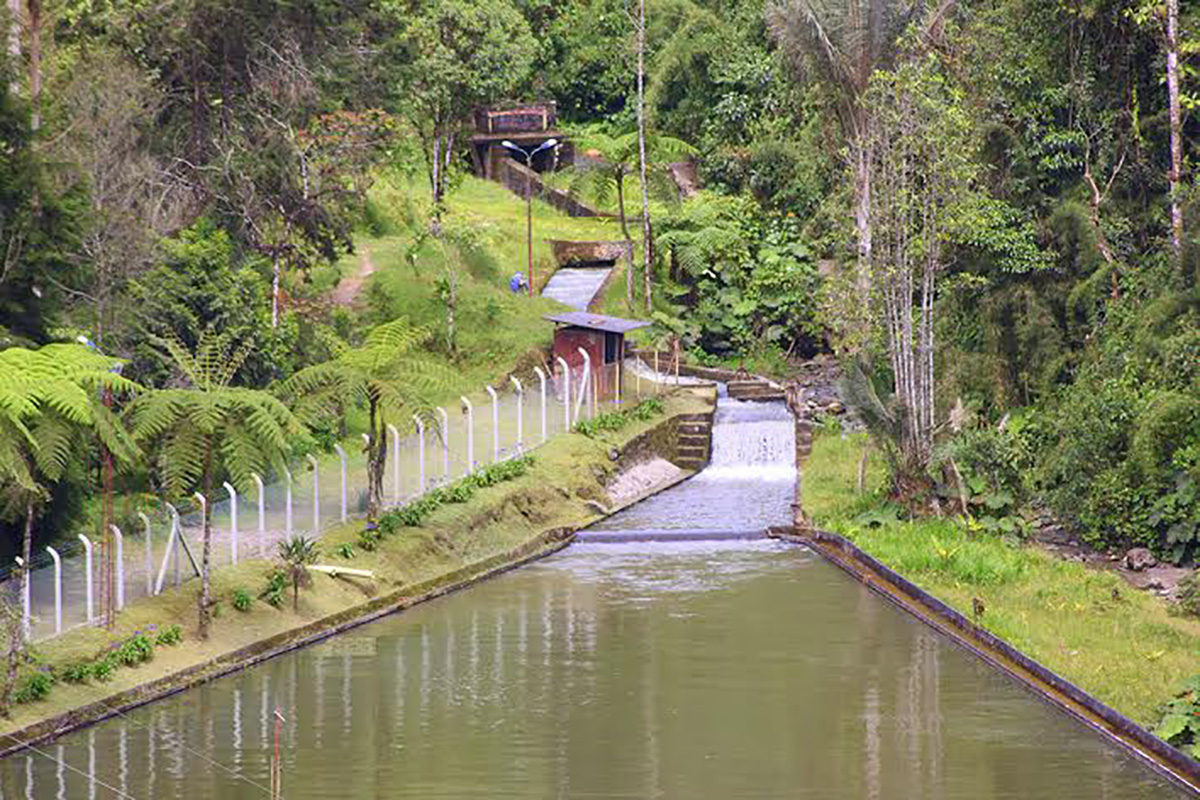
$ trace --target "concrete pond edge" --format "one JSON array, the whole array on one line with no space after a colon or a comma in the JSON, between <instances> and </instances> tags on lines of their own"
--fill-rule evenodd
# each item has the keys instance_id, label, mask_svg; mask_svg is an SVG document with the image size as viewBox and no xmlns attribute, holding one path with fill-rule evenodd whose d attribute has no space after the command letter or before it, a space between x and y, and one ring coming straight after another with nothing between
<instances>
[{"instance_id":1,"label":"concrete pond edge","mask_svg":"<svg viewBox=\"0 0 1200 800\"><path fill-rule=\"evenodd\" d=\"M996 635L977 625L958 611L910 581L842 536L831 532L817 531L802 534L788 528L776 528L767 533L771 538L808 547L888 601L948 638L955 644L996 668L1045 701L1091 728L1182 789L1200 797L1200 762L1168 744L1130 719L1030 657Z\"/></svg>"}]
</instances>

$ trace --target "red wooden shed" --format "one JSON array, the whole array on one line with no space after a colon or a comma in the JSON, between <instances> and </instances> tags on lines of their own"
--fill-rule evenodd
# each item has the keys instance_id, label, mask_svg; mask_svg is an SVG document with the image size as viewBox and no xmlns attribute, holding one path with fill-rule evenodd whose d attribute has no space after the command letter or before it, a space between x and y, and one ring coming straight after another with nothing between
<instances>
[{"instance_id":1,"label":"red wooden shed","mask_svg":"<svg viewBox=\"0 0 1200 800\"><path fill-rule=\"evenodd\" d=\"M564 359L574 372L586 362L579 348L587 352L592 368L591 380L596 388L596 401L611 400L618 396L618 389L622 376L622 365L625 355L625 334L636 329L649 326L649 322L612 317L584 311L572 311L544 316L556 325L553 343L553 357Z\"/></svg>"}]
</instances>

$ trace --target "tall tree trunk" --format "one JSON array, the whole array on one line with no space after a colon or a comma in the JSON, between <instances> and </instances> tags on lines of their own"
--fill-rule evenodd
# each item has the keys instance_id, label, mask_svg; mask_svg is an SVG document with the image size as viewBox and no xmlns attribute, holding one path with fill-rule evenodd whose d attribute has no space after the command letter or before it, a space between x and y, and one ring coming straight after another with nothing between
<instances>
[{"instance_id":1,"label":"tall tree trunk","mask_svg":"<svg viewBox=\"0 0 1200 800\"><path fill-rule=\"evenodd\" d=\"M198 634L201 639L208 639L211 618L210 609L211 587L210 580L212 544L211 540L212 494L212 449L213 443L210 437L206 450L203 482L204 502L202 508L203 526L202 524L203 536L201 566L201 589L198 605ZM181 527L179 535L183 535Z\"/></svg>"},{"instance_id":2,"label":"tall tree trunk","mask_svg":"<svg viewBox=\"0 0 1200 800\"><path fill-rule=\"evenodd\" d=\"M280 254L277 248L273 253L272 295L272 328L278 327L279 311L280 281Z\"/></svg>"},{"instance_id":3,"label":"tall tree trunk","mask_svg":"<svg viewBox=\"0 0 1200 800\"><path fill-rule=\"evenodd\" d=\"M857 235L858 270L856 284L859 296L860 312L864 329L869 323L869 307L871 283L872 228L871 223L871 175L870 170L871 154L870 145L866 142L861 142L856 148L854 193L855 209L855 224ZM865 345L865 340L857 343L859 347ZM865 139L866 133L859 134Z\"/></svg>"},{"instance_id":4,"label":"tall tree trunk","mask_svg":"<svg viewBox=\"0 0 1200 800\"><path fill-rule=\"evenodd\" d=\"M645 294L644 300L647 314L651 311L652 299L652 281L653 247L647 177L646 141L645 76L646 23L645 14L645 0L639 0L639 17L637 33L637 106L639 161L643 216L643 267Z\"/></svg>"},{"instance_id":5,"label":"tall tree trunk","mask_svg":"<svg viewBox=\"0 0 1200 800\"><path fill-rule=\"evenodd\" d=\"M29 640L30 632L26 627L24 616L24 602L30 591L31 574L30 563L32 548L32 539L36 508L35 503L31 498L27 498L25 520L22 543L22 557L23 565L21 571L20 587L21 595L19 612L21 616L20 630L23 640Z\"/></svg>"},{"instance_id":6,"label":"tall tree trunk","mask_svg":"<svg viewBox=\"0 0 1200 800\"><path fill-rule=\"evenodd\" d=\"M368 485L368 497L367 518L369 524L373 524L378 518L382 504L383 488L383 475L386 464L387 451L386 428L382 413L378 407L378 401L371 397L369 401L369 420L370 440L367 447Z\"/></svg>"},{"instance_id":7,"label":"tall tree trunk","mask_svg":"<svg viewBox=\"0 0 1200 800\"><path fill-rule=\"evenodd\" d=\"M44 26L43 8L41 0L28 0L29 76L29 89L31 110L30 121L32 133L37 134L40 129L41 115L42 69L42 30Z\"/></svg>"},{"instance_id":8,"label":"tall tree trunk","mask_svg":"<svg viewBox=\"0 0 1200 800\"><path fill-rule=\"evenodd\" d=\"M1177 265L1183 266L1183 218L1180 194L1183 165L1182 142L1183 133L1179 84L1179 0L1166 0L1166 51L1171 163L1169 182L1171 210L1171 242Z\"/></svg>"},{"instance_id":9,"label":"tall tree trunk","mask_svg":"<svg viewBox=\"0 0 1200 800\"><path fill-rule=\"evenodd\" d=\"M627 306L632 310L634 302L633 248L631 235L629 231L626 216L626 210L623 187L624 173L617 175L617 193L619 218L622 232L626 242L627 250L629 255L626 282L627 298Z\"/></svg>"}]
</instances>

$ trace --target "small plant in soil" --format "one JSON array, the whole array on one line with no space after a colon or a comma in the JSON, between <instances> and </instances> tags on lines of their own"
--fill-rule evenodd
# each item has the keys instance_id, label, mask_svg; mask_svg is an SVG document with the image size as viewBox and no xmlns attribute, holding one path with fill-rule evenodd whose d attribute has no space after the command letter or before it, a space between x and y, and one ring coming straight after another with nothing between
<instances>
[{"instance_id":1,"label":"small plant in soil","mask_svg":"<svg viewBox=\"0 0 1200 800\"><path fill-rule=\"evenodd\" d=\"M231 604L236 611L243 612L248 612L252 605L253 599L249 592L242 588L236 588L231 595Z\"/></svg>"}]
</instances>

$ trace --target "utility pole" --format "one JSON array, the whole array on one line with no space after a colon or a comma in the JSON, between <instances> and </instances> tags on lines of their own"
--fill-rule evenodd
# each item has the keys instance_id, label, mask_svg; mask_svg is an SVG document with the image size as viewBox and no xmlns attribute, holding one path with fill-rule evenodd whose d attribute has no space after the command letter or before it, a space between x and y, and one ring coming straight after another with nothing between
<instances>
[{"instance_id":1,"label":"utility pole","mask_svg":"<svg viewBox=\"0 0 1200 800\"><path fill-rule=\"evenodd\" d=\"M531 298L534 293L534 280L532 208L533 157L544 150L557 146L557 139L551 138L532 150L528 150L508 140L501 142L502 146L523 160L527 169L525 176L525 188L527 217L528 277L528 294Z\"/></svg>"},{"instance_id":2,"label":"utility pole","mask_svg":"<svg viewBox=\"0 0 1200 800\"><path fill-rule=\"evenodd\" d=\"M646 0L639 0L639 13L637 31L637 105L639 164L643 213L643 263L646 313L650 313L652 306L652 268L653 250L650 211L647 180L646 143L645 72L646 27L645 8Z\"/></svg>"}]
</instances>

